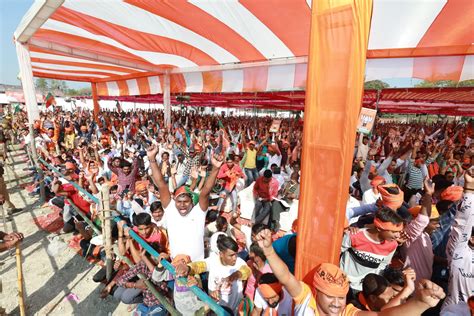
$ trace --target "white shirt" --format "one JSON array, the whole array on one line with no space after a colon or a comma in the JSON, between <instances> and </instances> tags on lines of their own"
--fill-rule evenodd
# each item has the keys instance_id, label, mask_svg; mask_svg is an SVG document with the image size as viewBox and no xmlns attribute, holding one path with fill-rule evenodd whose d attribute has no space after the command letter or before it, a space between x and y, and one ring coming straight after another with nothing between
<instances>
[{"instance_id":1,"label":"white shirt","mask_svg":"<svg viewBox=\"0 0 474 316\"><path fill-rule=\"evenodd\" d=\"M174 200L172 199L169 205L164 209L163 226L167 229L171 256L173 258L179 254L183 254L190 255L191 261L204 260L204 239L205 219L207 211L203 211L198 202L186 216L182 216L177 209Z\"/></svg>"},{"instance_id":2,"label":"white shirt","mask_svg":"<svg viewBox=\"0 0 474 316\"><path fill-rule=\"evenodd\" d=\"M283 298L281 298L279 303L274 309L272 308L269 315L273 315L273 310L277 311L279 316L286 316L293 315L293 302L292 298L288 292L283 287ZM265 300L262 296L258 288L255 293L254 304L256 308L262 309L262 312L264 312L268 306L267 302Z\"/></svg>"},{"instance_id":3,"label":"white shirt","mask_svg":"<svg viewBox=\"0 0 474 316\"><path fill-rule=\"evenodd\" d=\"M267 153L268 154L266 154L269 160L268 165L269 166L273 166L271 165L275 164L279 167L281 167L281 163L282 157L281 155L275 154L273 156Z\"/></svg>"},{"instance_id":4,"label":"white shirt","mask_svg":"<svg viewBox=\"0 0 474 316\"><path fill-rule=\"evenodd\" d=\"M462 202L461 208L457 210L455 217L454 223L452 224L450 236L446 249L447 258L450 269L448 292L444 303L442 307L442 312L449 305L467 301L469 297L474 295L474 250L469 247L469 241L474 223L474 194L465 192Z\"/></svg>"},{"instance_id":5,"label":"white shirt","mask_svg":"<svg viewBox=\"0 0 474 316\"><path fill-rule=\"evenodd\" d=\"M365 191L363 195L362 202L363 205L369 204L373 204L381 197L380 193L375 194L373 190L374 189L370 189L366 191Z\"/></svg>"},{"instance_id":6,"label":"white shirt","mask_svg":"<svg viewBox=\"0 0 474 316\"><path fill-rule=\"evenodd\" d=\"M243 287L241 280L234 281L231 285L223 281L223 280L247 264L241 258L237 258L235 265L231 266L225 266L222 264L219 256L211 256L205 260L209 274L209 281L208 285L209 291L219 290L219 304L230 308L235 314L238 308L239 303L243 296Z\"/></svg>"}]
</instances>

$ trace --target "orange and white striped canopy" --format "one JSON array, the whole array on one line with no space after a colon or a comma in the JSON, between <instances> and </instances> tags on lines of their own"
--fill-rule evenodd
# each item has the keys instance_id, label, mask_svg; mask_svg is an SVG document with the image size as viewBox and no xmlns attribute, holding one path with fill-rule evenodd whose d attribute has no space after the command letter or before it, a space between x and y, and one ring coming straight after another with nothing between
<instances>
[{"instance_id":1,"label":"orange and white striped canopy","mask_svg":"<svg viewBox=\"0 0 474 316\"><path fill-rule=\"evenodd\" d=\"M38 7L25 17L15 34L18 40L27 36L34 76L68 80L97 82L99 96L120 96L162 93L164 71L170 73L171 93L190 92L241 92L305 90L310 23L311 0L226 0L218 1L196 0L192 1L118 0L43 0L43 9L56 10L46 19ZM402 78L414 78L428 80L461 80L474 79L474 2L470 0L374 0L366 68L366 80Z\"/></svg>"}]
</instances>

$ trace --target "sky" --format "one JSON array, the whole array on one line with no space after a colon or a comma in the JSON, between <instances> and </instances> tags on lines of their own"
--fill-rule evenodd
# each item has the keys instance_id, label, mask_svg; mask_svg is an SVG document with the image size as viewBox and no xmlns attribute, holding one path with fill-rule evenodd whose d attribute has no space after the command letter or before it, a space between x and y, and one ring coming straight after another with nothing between
<instances>
[{"instance_id":1,"label":"sky","mask_svg":"<svg viewBox=\"0 0 474 316\"><path fill-rule=\"evenodd\" d=\"M19 68L17 59L15 46L13 42L13 34L23 17L34 2L34 0L0 0L0 80L0 84L20 85L20 81L16 78L19 72ZM72 82L68 81L67 84L69 88L76 88L89 87L89 83L77 82Z\"/></svg>"}]
</instances>

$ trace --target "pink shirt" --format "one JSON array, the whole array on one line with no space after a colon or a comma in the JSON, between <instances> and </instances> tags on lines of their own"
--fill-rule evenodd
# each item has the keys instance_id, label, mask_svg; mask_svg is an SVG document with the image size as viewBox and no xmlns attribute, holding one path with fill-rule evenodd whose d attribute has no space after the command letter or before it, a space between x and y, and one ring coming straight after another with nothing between
<instances>
[{"instance_id":1,"label":"pink shirt","mask_svg":"<svg viewBox=\"0 0 474 316\"><path fill-rule=\"evenodd\" d=\"M416 218L409 223L405 228L408 238L407 242L402 246L402 254L405 259L405 263L404 267L410 267L416 271L416 282L422 279L431 279L434 254L433 255L432 243L429 235L423 231L429 223L429 217L420 213Z\"/></svg>"},{"instance_id":2,"label":"pink shirt","mask_svg":"<svg viewBox=\"0 0 474 316\"><path fill-rule=\"evenodd\" d=\"M272 273L272 270L268 263L265 263L261 270L257 271L256 272L253 264L251 260L249 260L248 262L247 260L247 265L252 268L252 273L248 279L247 281L247 285L245 291L245 295L253 300L254 300L255 293L256 289L257 278L260 278L261 275L267 273Z\"/></svg>"}]
</instances>

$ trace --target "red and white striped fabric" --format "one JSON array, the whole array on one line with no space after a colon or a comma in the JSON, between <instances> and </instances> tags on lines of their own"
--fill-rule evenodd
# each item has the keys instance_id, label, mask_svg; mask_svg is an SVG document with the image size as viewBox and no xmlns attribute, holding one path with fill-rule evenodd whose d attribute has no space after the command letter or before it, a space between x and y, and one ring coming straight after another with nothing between
<instances>
[{"instance_id":1,"label":"red and white striped fabric","mask_svg":"<svg viewBox=\"0 0 474 316\"><path fill-rule=\"evenodd\" d=\"M165 71L172 71L171 92L243 92L305 89L306 63L300 60L307 56L310 28L311 0L264 0L191 1L115 0L102 1L90 0L66 0L35 33L29 42L34 76L70 80L98 82L99 95L133 95L162 92L161 75ZM366 74L367 80L379 79L412 78L431 80L465 80L474 78L474 22L474 6L471 0L374 0ZM251 63L265 62L259 67L225 70L226 65ZM199 72L200 67L214 66L225 65L220 70L217 66L213 71ZM275 60L285 60L285 64L274 64Z\"/></svg>"}]
</instances>

